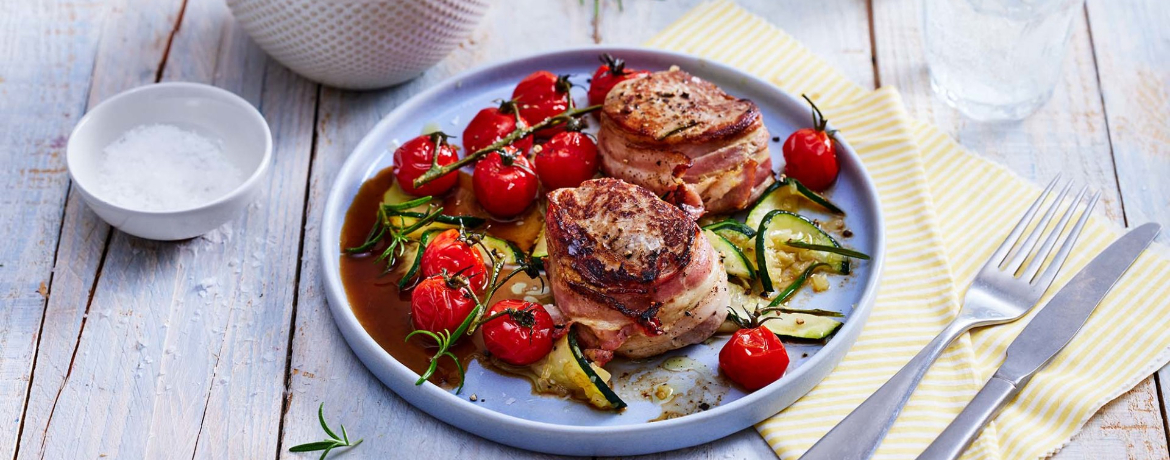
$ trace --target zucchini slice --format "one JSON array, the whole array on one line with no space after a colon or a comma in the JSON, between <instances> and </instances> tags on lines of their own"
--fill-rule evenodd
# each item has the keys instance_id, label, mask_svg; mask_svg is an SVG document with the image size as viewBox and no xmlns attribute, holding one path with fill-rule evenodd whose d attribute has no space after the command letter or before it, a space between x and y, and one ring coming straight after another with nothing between
<instances>
[{"instance_id":1,"label":"zucchini slice","mask_svg":"<svg viewBox=\"0 0 1170 460\"><path fill-rule=\"evenodd\" d=\"M515 244L510 241L489 235L484 234L481 240L481 244L476 246L487 263L493 259L501 261L506 265L519 265L525 257L524 253ZM489 251L496 257L490 257L487 251Z\"/></svg>"},{"instance_id":2,"label":"zucchini slice","mask_svg":"<svg viewBox=\"0 0 1170 460\"><path fill-rule=\"evenodd\" d=\"M744 255L754 272L757 268L756 266L755 237L756 231L740 222L730 219L725 221L716 223L703 228L711 230L731 243Z\"/></svg>"},{"instance_id":3,"label":"zucchini slice","mask_svg":"<svg viewBox=\"0 0 1170 460\"><path fill-rule=\"evenodd\" d=\"M538 260L542 260L548 257L548 249L545 229L541 228L532 250L531 255L532 258Z\"/></svg>"},{"instance_id":4,"label":"zucchini slice","mask_svg":"<svg viewBox=\"0 0 1170 460\"><path fill-rule=\"evenodd\" d=\"M787 278L792 278L812 264L820 262L828 264L830 270L840 274L849 274L849 258L842 255L828 252L794 248L785 244L791 240L826 246L841 247L836 241L811 221L799 215L786 211L777 209L768 212L762 219L758 227L756 241L756 253L759 277L764 292L775 292L774 282L780 282Z\"/></svg>"},{"instance_id":5,"label":"zucchini slice","mask_svg":"<svg viewBox=\"0 0 1170 460\"><path fill-rule=\"evenodd\" d=\"M782 337L811 340L821 340L835 332L843 323L831 318L804 313L770 313L764 318L769 318L762 325L777 335Z\"/></svg>"},{"instance_id":6,"label":"zucchini slice","mask_svg":"<svg viewBox=\"0 0 1170 460\"><path fill-rule=\"evenodd\" d=\"M701 227L705 230L710 230L722 235L729 232L732 232L744 235L748 238L753 238L755 235L755 229L735 219L728 219L717 222Z\"/></svg>"},{"instance_id":7,"label":"zucchini slice","mask_svg":"<svg viewBox=\"0 0 1170 460\"><path fill-rule=\"evenodd\" d=\"M843 210L834 204L822 195L810 189L796 179L790 177L786 177L780 182L784 185L795 186L796 191L801 195L820 206L833 213L838 214L844 214Z\"/></svg>"},{"instance_id":8,"label":"zucchini slice","mask_svg":"<svg viewBox=\"0 0 1170 460\"><path fill-rule=\"evenodd\" d=\"M618 410L626 407L626 403L614 393L607 383L610 377L607 371L589 362L584 356L577 343L574 331L570 331L555 342L552 351L545 357L530 366L534 374L534 382L539 393L569 394L577 398L586 400L596 408L606 410Z\"/></svg>"},{"instance_id":9,"label":"zucchini slice","mask_svg":"<svg viewBox=\"0 0 1170 460\"><path fill-rule=\"evenodd\" d=\"M782 338L809 340L819 340L829 336L841 326L841 322L826 316L842 316L838 313L816 310L809 310L802 312L784 309L777 311L770 311L762 315L763 326ZM763 301L758 297L749 294L744 287L734 283L728 284L731 303L731 307L744 316L753 313L759 308L763 308ZM728 333L733 332L739 328L734 322L727 320L719 327L719 332Z\"/></svg>"},{"instance_id":10,"label":"zucchini slice","mask_svg":"<svg viewBox=\"0 0 1170 460\"><path fill-rule=\"evenodd\" d=\"M795 179L787 177L775 183L766 190L752 207L746 219L746 225L752 228L758 228L759 224L767 213L773 210L779 209L795 213L800 207L802 201L809 201L835 214L845 214L841 209L823 196L808 188Z\"/></svg>"},{"instance_id":11,"label":"zucchini slice","mask_svg":"<svg viewBox=\"0 0 1170 460\"><path fill-rule=\"evenodd\" d=\"M482 218L473 216L458 216L440 215L431 223L422 227L407 235L412 238L420 238L423 233L430 229L444 229L464 227L473 228L484 224L486 220ZM395 227L403 228L412 225L425 215L432 208L430 202L412 207L398 210L388 210L388 222ZM383 195L383 205L397 206L420 199L404 192L396 181Z\"/></svg>"},{"instance_id":12,"label":"zucchini slice","mask_svg":"<svg viewBox=\"0 0 1170 460\"><path fill-rule=\"evenodd\" d=\"M728 275L733 276L750 281L755 279L756 276L754 268L742 251L724 237L711 230L703 230L703 233L715 250L720 254L725 269Z\"/></svg>"}]
</instances>

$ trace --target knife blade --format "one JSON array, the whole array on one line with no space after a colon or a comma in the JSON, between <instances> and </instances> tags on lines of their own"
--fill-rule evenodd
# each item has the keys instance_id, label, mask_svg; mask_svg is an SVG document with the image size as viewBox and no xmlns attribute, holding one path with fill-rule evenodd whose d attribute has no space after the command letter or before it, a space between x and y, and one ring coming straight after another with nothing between
<instances>
[{"instance_id":1,"label":"knife blade","mask_svg":"<svg viewBox=\"0 0 1170 460\"><path fill-rule=\"evenodd\" d=\"M1135 228L1110 245L1081 270L1038 312L1007 349L1005 361L1001 366L958 416L920 456L918 460L957 460L990 420L995 417L1005 404L1014 396L1070 342L1083 326L1095 308L1153 240L1160 230L1159 224L1148 223Z\"/></svg>"},{"instance_id":2,"label":"knife blade","mask_svg":"<svg viewBox=\"0 0 1170 460\"><path fill-rule=\"evenodd\" d=\"M1160 225L1153 223L1147 223L1132 230L1110 245L1072 278L1035 316L1008 347L1005 360L996 374L1018 386L1025 384L1027 380L1051 361L1071 340L1080 330L1096 307L1144 250L1149 246L1160 230Z\"/></svg>"}]
</instances>

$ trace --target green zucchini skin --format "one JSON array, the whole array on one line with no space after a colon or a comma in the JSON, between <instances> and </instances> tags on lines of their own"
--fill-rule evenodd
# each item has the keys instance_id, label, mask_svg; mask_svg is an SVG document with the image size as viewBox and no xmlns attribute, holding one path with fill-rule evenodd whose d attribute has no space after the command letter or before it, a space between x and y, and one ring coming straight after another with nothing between
<instances>
[{"instance_id":1,"label":"green zucchini skin","mask_svg":"<svg viewBox=\"0 0 1170 460\"><path fill-rule=\"evenodd\" d=\"M840 247L839 243L821 229L809 219L794 213L779 209L775 209L768 212L761 221L757 230L756 244L757 272L764 292L774 292L775 288L772 277L767 265L768 250L767 243L768 230L775 222L786 225L790 228L797 228L813 236L817 243L836 247ZM825 260L835 272L845 275L849 273L849 258L837 254L828 253Z\"/></svg>"},{"instance_id":2,"label":"green zucchini skin","mask_svg":"<svg viewBox=\"0 0 1170 460\"><path fill-rule=\"evenodd\" d=\"M751 281L756 278L756 271L744 253L736 246L728 240L714 231L710 230L703 230L703 234L708 240L716 251L722 256L723 263L728 275Z\"/></svg>"},{"instance_id":3,"label":"green zucchini skin","mask_svg":"<svg viewBox=\"0 0 1170 460\"><path fill-rule=\"evenodd\" d=\"M568 334L568 342L571 351L577 363L592 382L602 394L612 405L612 410L620 410L628 406L593 370L590 363L584 356L577 343L575 331L571 328Z\"/></svg>"}]
</instances>

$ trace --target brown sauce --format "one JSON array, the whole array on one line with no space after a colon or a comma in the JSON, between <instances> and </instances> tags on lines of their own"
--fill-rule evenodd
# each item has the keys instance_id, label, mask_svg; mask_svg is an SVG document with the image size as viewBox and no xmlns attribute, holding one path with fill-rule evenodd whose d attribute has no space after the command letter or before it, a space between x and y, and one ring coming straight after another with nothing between
<instances>
[{"instance_id":1,"label":"brown sauce","mask_svg":"<svg viewBox=\"0 0 1170 460\"><path fill-rule=\"evenodd\" d=\"M374 259L385 247L385 242L380 243L370 254L348 255L344 248L358 246L364 241L376 218L376 212L385 192L394 182L392 168L386 168L363 184L347 212L341 235L340 273L350 305L360 323L376 342L396 359L414 372L422 374L428 367L436 346L427 338L416 336L408 342L404 340L413 329L410 317L410 294L397 289L397 277L393 274L384 274L385 264ZM543 225L543 217L537 205L521 218L510 221L489 220L485 227L487 233L512 241L525 251L530 249ZM475 201L469 174L460 173L459 185L443 199L444 214L490 217ZM440 360L437 372L430 380L438 386L452 387L458 384L459 374L454 362L448 359ZM463 339L451 351L466 365L479 353L473 340ZM495 298L519 297L506 286L499 290Z\"/></svg>"}]
</instances>

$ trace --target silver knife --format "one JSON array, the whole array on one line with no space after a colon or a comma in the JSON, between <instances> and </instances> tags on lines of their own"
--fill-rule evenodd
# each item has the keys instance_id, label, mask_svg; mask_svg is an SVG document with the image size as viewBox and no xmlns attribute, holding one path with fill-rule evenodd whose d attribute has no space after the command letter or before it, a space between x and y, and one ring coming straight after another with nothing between
<instances>
[{"instance_id":1,"label":"silver knife","mask_svg":"<svg viewBox=\"0 0 1170 460\"><path fill-rule=\"evenodd\" d=\"M1034 317L1007 349L1005 361L992 377L958 416L920 456L917 460L953 460L959 458L985 426L1002 408L1015 395L1071 341L1103 298L1161 230L1159 224L1147 223L1127 233L1108 247L1070 280Z\"/></svg>"}]
</instances>

